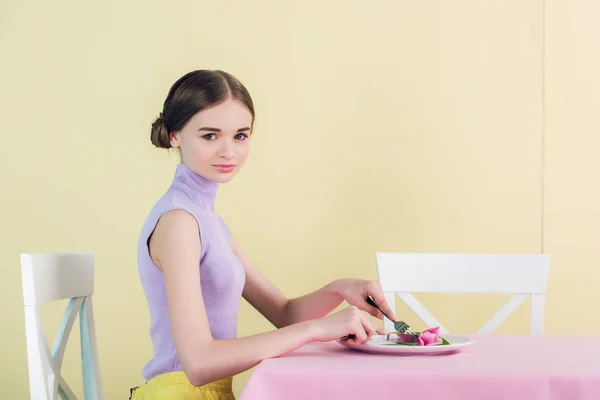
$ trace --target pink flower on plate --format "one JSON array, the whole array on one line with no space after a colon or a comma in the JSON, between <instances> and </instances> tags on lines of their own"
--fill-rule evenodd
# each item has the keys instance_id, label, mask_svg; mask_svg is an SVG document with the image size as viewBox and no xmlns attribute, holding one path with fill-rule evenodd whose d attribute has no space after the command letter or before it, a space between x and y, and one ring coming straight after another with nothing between
<instances>
[{"instance_id":1,"label":"pink flower on plate","mask_svg":"<svg viewBox=\"0 0 600 400\"><path fill-rule=\"evenodd\" d=\"M436 327L425 330L418 335L416 346L425 346L438 345L443 343L442 340L439 336L439 327Z\"/></svg>"}]
</instances>

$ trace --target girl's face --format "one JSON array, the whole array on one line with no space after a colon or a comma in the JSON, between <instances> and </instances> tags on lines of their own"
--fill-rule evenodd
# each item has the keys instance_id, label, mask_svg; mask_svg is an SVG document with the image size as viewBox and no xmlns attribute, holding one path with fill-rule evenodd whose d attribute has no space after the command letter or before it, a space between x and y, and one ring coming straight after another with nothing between
<instances>
[{"instance_id":1,"label":"girl's face","mask_svg":"<svg viewBox=\"0 0 600 400\"><path fill-rule=\"evenodd\" d=\"M172 147L180 149L183 163L192 171L208 179L221 183L229 182L245 163L250 150L250 138L253 119L252 115L246 106L236 99L229 99L224 102L195 114L180 131L171 133L170 143Z\"/></svg>"}]
</instances>

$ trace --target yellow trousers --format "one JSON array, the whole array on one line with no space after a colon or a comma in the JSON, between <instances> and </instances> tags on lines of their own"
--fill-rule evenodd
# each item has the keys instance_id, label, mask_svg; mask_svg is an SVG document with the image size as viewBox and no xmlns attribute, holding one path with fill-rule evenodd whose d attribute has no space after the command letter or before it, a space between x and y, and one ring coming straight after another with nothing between
<instances>
[{"instance_id":1,"label":"yellow trousers","mask_svg":"<svg viewBox=\"0 0 600 400\"><path fill-rule=\"evenodd\" d=\"M220 380L198 387L191 385L188 380L184 372L172 372L159 375L155 377L142 386L132 389L131 400L235 400L232 388L232 378L227 378Z\"/></svg>"}]
</instances>

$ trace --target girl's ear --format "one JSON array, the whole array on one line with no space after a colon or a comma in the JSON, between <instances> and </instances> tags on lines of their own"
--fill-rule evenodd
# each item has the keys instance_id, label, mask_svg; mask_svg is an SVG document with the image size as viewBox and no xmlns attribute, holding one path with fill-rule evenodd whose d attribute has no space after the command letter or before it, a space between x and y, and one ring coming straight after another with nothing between
<instances>
[{"instance_id":1,"label":"girl's ear","mask_svg":"<svg viewBox=\"0 0 600 400\"><path fill-rule=\"evenodd\" d=\"M169 134L169 137L170 143L173 148L177 148L180 147L180 143L179 132L173 132Z\"/></svg>"}]
</instances>

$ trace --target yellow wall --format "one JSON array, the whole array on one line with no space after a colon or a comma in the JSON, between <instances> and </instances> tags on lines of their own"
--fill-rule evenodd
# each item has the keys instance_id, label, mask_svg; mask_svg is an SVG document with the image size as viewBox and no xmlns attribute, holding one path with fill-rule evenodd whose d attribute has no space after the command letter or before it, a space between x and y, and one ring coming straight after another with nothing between
<instances>
[{"instance_id":1,"label":"yellow wall","mask_svg":"<svg viewBox=\"0 0 600 400\"><path fill-rule=\"evenodd\" d=\"M547 0L546 9L545 93L544 116L544 251L552 254L553 261L548 300L547 328L558 331L564 331L570 328L580 332L600 333L600 321L596 318L590 318L600 298L600 275L598 250L600 217L600 191L597 186L600 181L600 164L597 152L600 147L600 80L598 76L600 69L600 38L597 17L600 13L599 2L581 0L566 2Z\"/></svg>"},{"instance_id":2,"label":"yellow wall","mask_svg":"<svg viewBox=\"0 0 600 400\"><path fill-rule=\"evenodd\" d=\"M599 276L593 239L600 218L595 180L600 174L595 154L598 147L598 42L592 2L547 0L448 1L335 1L284 2L266 1L164 2L3 2L0 6L0 106L5 148L1 153L0 294L3 306L3 324L0 345L0 398L27 398L28 384L19 261L20 252L91 250L97 253L95 309L103 378L109 399L127 398L129 387L141 383L140 369L150 356L147 309L136 271L135 243L146 213L170 182L178 157L151 147L148 130L172 81L190 69L219 68L235 73L249 88L257 104L257 128L249 165L235 181L221 189L218 208L258 266L290 296L300 295L342 275L375 278L374 252L388 251L536 253L543 250L553 255L545 327L547 333L584 332L600 333L600 323L585 314L588 305L598 301ZM475 296L420 296L450 330L471 332L479 328L506 298ZM239 334L248 335L271 327L244 303L241 310ZM67 353L64 370L79 393L76 334ZM523 306L498 333L527 333L527 309ZM46 330L53 333L64 304L45 307ZM399 305L400 314L419 327L414 315ZM238 394L249 373L235 378ZM583 301L582 292L589 291L595 300Z\"/></svg>"}]
</instances>

